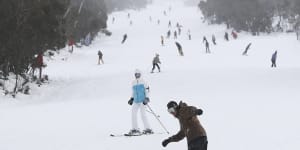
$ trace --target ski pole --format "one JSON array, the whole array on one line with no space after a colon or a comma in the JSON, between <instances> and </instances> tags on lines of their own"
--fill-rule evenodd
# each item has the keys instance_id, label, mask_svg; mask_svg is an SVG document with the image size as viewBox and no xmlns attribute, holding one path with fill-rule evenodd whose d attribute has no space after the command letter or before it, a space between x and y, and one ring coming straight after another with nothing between
<instances>
[{"instance_id":1,"label":"ski pole","mask_svg":"<svg viewBox=\"0 0 300 150\"><path fill-rule=\"evenodd\" d=\"M160 124L164 129L167 133L168 135L169 133L169 132L166 128L162 123L154 112L149 105L148 103L147 106L152 113L158 121Z\"/></svg>"},{"instance_id":2,"label":"ski pole","mask_svg":"<svg viewBox=\"0 0 300 150\"><path fill-rule=\"evenodd\" d=\"M153 114L151 111L147 110L146 109L147 112L159 118L161 116Z\"/></svg>"}]
</instances>

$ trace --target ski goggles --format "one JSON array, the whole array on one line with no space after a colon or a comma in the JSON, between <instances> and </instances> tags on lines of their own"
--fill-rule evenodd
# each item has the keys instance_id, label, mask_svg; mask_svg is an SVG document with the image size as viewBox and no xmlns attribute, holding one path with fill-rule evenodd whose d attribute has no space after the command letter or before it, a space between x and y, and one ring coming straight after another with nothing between
<instances>
[{"instance_id":1,"label":"ski goggles","mask_svg":"<svg viewBox=\"0 0 300 150\"><path fill-rule=\"evenodd\" d=\"M173 114L174 113L176 112L174 107L172 107L168 109L168 112Z\"/></svg>"}]
</instances>

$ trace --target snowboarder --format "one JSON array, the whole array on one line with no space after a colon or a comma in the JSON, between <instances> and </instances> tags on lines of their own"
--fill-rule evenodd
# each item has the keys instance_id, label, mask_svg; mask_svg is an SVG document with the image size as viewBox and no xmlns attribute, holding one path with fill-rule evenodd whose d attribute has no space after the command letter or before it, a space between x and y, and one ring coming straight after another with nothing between
<instances>
[{"instance_id":1,"label":"snowboarder","mask_svg":"<svg viewBox=\"0 0 300 150\"><path fill-rule=\"evenodd\" d=\"M214 45L217 45L216 40L216 39L215 35L212 35L212 41Z\"/></svg>"},{"instance_id":2,"label":"snowboarder","mask_svg":"<svg viewBox=\"0 0 300 150\"><path fill-rule=\"evenodd\" d=\"M206 40L205 46L206 48L206 53L211 53L210 50L209 46L209 42Z\"/></svg>"},{"instance_id":3,"label":"snowboarder","mask_svg":"<svg viewBox=\"0 0 300 150\"><path fill-rule=\"evenodd\" d=\"M164 38L165 37L161 36L161 45L164 46Z\"/></svg>"},{"instance_id":4,"label":"snowboarder","mask_svg":"<svg viewBox=\"0 0 300 150\"><path fill-rule=\"evenodd\" d=\"M127 34L124 34L123 37L123 39L121 43L124 44L124 42L125 42L127 38Z\"/></svg>"},{"instance_id":5,"label":"snowboarder","mask_svg":"<svg viewBox=\"0 0 300 150\"><path fill-rule=\"evenodd\" d=\"M252 44L253 43L249 43L246 48L242 55L248 56L247 55L247 53L250 48Z\"/></svg>"},{"instance_id":6,"label":"snowboarder","mask_svg":"<svg viewBox=\"0 0 300 150\"><path fill-rule=\"evenodd\" d=\"M177 39L177 31L174 31L174 39Z\"/></svg>"},{"instance_id":7,"label":"snowboarder","mask_svg":"<svg viewBox=\"0 0 300 150\"><path fill-rule=\"evenodd\" d=\"M274 51L276 52L272 54L272 56L271 60L272 64L271 67L277 67L276 63L277 57L277 51Z\"/></svg>"},{"instance_id":8,"label":"snowboarder","mask_svg":"<svg viewBox=\"0 0 300 150\"><path fill-rule=\"evenodd\" d=\"M158 55L157 53L152 62L153 65L151 73L153 73L155 68L157 67L159 72L161 71L160 68L159 64L161 64L159 57L159 53Z\"/></svg>"},{"instance_id":9,"label":"snowboarder","mask_svg":"<svg viewBox=\"0 0 300 150\"><path fill-rule=\"evenodd\" d=\"M226 41L229 41L229 36L227 32L226 31L224 37Z\"/></svg>"},{"instance_id":10,"label":"snowboarder","mask_svg":"<svg viewBox=\"0 0 300 150\"><path fill-rule=\"evenodd\" d=\"M198 114L199 116L203 114L203 110L197 108L193 106L189 106L185 103L181 101L178 105L175 101L171 101L167 104L168 112L172 115L179 120L180 126L180 131L176 134L162 141L162 146L165 147L171 142L177 142L185 138L186 137L188 145L188 150L207 150L208 141L207 140L207 135L205 130L200 123L199 119L197 118Z\"/></svg>"},{"instance_id":11,"label":"snowboarder","mask_svg":"<svg viewBox=\"0 0 300 150\"><path fill-rule=\"evenodd\" d=\"M135 78L132 84L132 96L128 102L129 105L132 105L132 128L129 132L128 134L131 135L139 135L143 133L144 134L152 134L153 132L149 125L148 120L146 116L146 111L145 104L146 106L149 102L150 101L148 95L149 90L149 86L146 83L142 78L141 75L142 75L140 70L136 69L134 74ZM138 127L137 117L137 113L140 108L140 111L145 130L141 133Z\"/></svg>"},{"instance_id":12,"label":"snowboarder","mask_svg":"<svg viewBox=\"0 0 300 150\"><path fill-rule=\"evenodd\" d=\"M181 55L179 56L184 56L183 52L182 47L178 42L175 42L176 45L179 53Z\"/></svg>"},{"instance_id":13,"label":"snowboarder","mask_svg":"<svg viewBox=\"0 0 300 150\"><path fill-rule=\"evenodd\" d=\"M233 38L236 39L237 39L238 36L236 32L232 31L231 33Z\"/></svg>"},{"instance_id":14,"label":"snowboarder","mask_svg":"<svg viewBox=\"0 0 300 150\"><path fill-rule=\"evenodd\" d=\"M99 49L98 54L98 58L99 56L98 60L98 64L99 66L101 61L103 65L104 63L103 58L103 54Z\"/></svg>"}]
</instances>

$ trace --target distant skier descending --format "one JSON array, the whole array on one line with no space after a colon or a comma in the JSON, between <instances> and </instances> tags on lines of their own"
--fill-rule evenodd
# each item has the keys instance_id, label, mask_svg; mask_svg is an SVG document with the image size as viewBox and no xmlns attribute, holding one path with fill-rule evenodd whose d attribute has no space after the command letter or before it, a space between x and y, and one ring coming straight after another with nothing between
<instances>
[{"instance_id":1,"label":"distant skier descending","mask_svg":"<svg viewBox=\"0 0 300 150\"><path fill-rule=\"evenodd\" d=\"M159 64L161 64L161 62L159 58L159 54L156 54L156 55L153 60L152 63L153 66L152 69L151 73L154 73L155 68L157 67L159 72L161 71L160 68Z\"/></svg>"},{"instance_id":2,"label":"distant skier descending","mask_svg":"<svg viewBox=\"0 0 300 150\"><path fill-rule=\"evenodd\" d=\"M74 41L72 37L69 39L68 45L69 47L69 52L72 53L73 53L74 47L75 42Z\"/></svg>"},{"instance_id":3,"label":"distant skier descending","mask_svg":"<svg viewBox=\"0 0 300 150\"><path fill-rule=\"evenodd\" d=\"M192 39L191 34L191 32L189 28L188 30L188 34L187 32L188 36L188 39L191 40Z\"/></svg>"},{"instance_id":4,"label":"distant skier descending","mask_svg":"<svg viewBox=\"0 0 300 150\"><path fill-rule=\"evenodd\" d=\"M132 83L132 96L128 102L129 105L132 105L132 128L129 132L128 134L131 135L150 134L154 133L153 132L149 125L148 120L146 115L146 111L145 104L146 106L149 102L150 101L148 96L149 88L149 87L146 82L142 79L142 75L140 70L136 69L134 74L135 78L133 82ZM140 110L141 115L143 123L145 128L142 133L140 131L138 127L137 116L138 110Z\"/></svg>"},{"instance_id":5,"label":"distant skier descending","mask_svg":"<svg viewBox=\"0 0 300 150\"><path fill-rule=\"evenodd\" d=\"M204 43L208 42L206 36L204 36L203 39L203 43Z\"/></svg>"},{"instance_id":6,"label":"distant skier descending","mask_svg":"<svg viewBox=\"0 0 300 150\"><path fill-rule=\"evenodd\" d=\"M101 61L103 65L104 63L103 58L103 54L99 49L98 54L98 65L102 64L101 63Z\"/></svg>"},{"instance_id":7,"label":"distant skier descending","mask_svg":"<svg viewBox=\"0 0 300 150\"><path fill-rule=\"evenodd\" d=\"M164 46L164 38L165 37L161 36L161 46Z\"/></svg>"},{"instance_id":8,"label":"distant skier descending","mask_svg":"<svg viewBox=\"0 0 300 150\"><path fill-rule=\"evenodd\" d=\"M271 60L272 64L271 67L275 67L276 68L277 67L276 63L277 59L277 51L275 51L272 55Z\"/></svg>"},{"instance_id":9,"label":"distant skier descending","mask_svg":"<svg viewBox=\"0 0 300 150\"><path fill-rule=\"evenodd\" d=\"M216 40L216 39L215 35L212 35L212 41L214 45L217 45Z\"/></svg>"},{"instance_id":10,"label":"distant skier descending","mask_svg":"<svg viewBox=\"0 0 300 150\"><path fill-rule=\"evenodd\" d=\"M124 34L123 37L123 39L121 43L124 44L127 39L127 34Z\"/></svg>"},{"instance_id":11,"label":"distant skier descending","mask_svg":"<svg viewBox=\"0 0 300 150\"><path fill-rule=\"evenodd\" d=\"M170 28L172 26L171 21L169 21L168 26Z\"/></svg>"},{"instance_id":12,"label":"distant skier descending","mask_svg":"<svg viewBox=\"0 0 300 150\"><path fill-rule=\"evenodd\" d=\"M236 39L237 39L238 36L236 32L232 31L231 33L233 38Z\"/></svg>"},{"instance_id":13,"label":"distant skier descending","mask_svg":"<svg viewBox=\"0 0 300 150\"><path fill-rule=\"evenodd\" d=\"M184 56L184 55L181 44L180 44L177 42L175 42L175 44L178 50L180 56Z\"/></svg>"},{"instance_id":14,"label":"distant skier descending","mask_svg":"<svg viewBox=\"0 0 300 150\"><path fill-rule=\"evenodd\" d=\"M169 39L171 36L171 31L169 29L167 33L167 38Z\"/></svg>"},{"instance_id":15,"label":"distant skier descending","mask_svg":"<svg viewBox=\"0 0 300 150\"><path fill-rule=\"evenodd\" d=\"M227 41L229 41L229 36L227 32L225 32L224 39Z\"/></svg>"},{"instance_id":16,"label":"distant skier descending","mask_svg":"<svg viewBox=\"0 0 300 150\"><path fill-rule=\"evenodd\" d=\"M245 49L242 55L247 56L248 54L247 55L249 48L250 50L250 48L252 44L253 43L249 43Z\"/></svg>"},{"instance_id":17,"label":"distant skier descending","mask_svg":"<svg viewBox=\"0 0 300 150\"><path fill-rule=\"evenodd\" d=\"M174 39L177 39L177 31L174 31Z\"/></svg>"},{"instance_id":18,"label":"distant skier descending","mask_svg":"<svg viewBox=\"0 0 300 150\"><path fill-rule=\"evenodd\" d=\"M209 42L206 40L205 46L206 50L206 53L211 53L209 46Z\"/></svg>"}]
</instances>

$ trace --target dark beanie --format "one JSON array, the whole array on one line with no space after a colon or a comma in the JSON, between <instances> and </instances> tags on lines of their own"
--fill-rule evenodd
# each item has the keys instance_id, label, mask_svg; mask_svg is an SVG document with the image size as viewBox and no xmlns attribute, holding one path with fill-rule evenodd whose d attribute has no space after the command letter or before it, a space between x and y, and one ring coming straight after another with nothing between
<instances>
[{"instance_id":1,"label":"dark beanie","mask_svg":"<svg viewBox=\"0 0 300 150\"><path fill-rule=\"evenodd\" d=\"M169 109L171 108L175 108L179 105L174 101L170 101L167 105L168 110Z\"/></svg>"}]
</instances>

